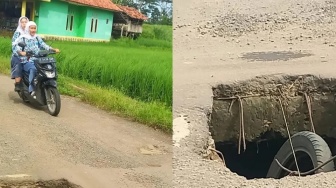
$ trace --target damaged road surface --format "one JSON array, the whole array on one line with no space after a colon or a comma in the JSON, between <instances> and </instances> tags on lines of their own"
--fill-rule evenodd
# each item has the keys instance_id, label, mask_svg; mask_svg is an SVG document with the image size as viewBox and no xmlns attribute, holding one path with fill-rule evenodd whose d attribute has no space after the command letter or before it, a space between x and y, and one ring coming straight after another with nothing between
<instances>
[{"instance_id":1,"label":"damaged road surface","mask_svg":"<svg viewBox=\"0 0 336 188\"><path fill-rule=\"evenodd\" d=\"M221 84L213 88L214 97L209 127L216 145L224 154L224 159L231 170L249 179L256 178L282 178L288 175L290 171L299 171L305 175L321 172L335 171L334 160L329 161L336 152L336 130L334 124L336 120L336 106L335 102L336 90L336 80L317 77L313 75L301 75L295 76L273 75L271 76L259 76L253 79L228 85ZM327 164L319 168L317 168L325 163ZM290 134L291 140L287 140ZM314 168L318 169L311 172Z\"/></svg>"},{"instance_id":2,"label":"damaged road surface","mask_svg":"<svg viewBox=\"0 0 336 188\"><path fill-rule=\"evenodd\" d=\"M81 188L81 186L71 183L68 181L64 179L52 180L18 180L6 179L2 179L4 180L0 180L0 187L13 187L18 188L16 187L29 188Z\"/></svg>"},{"instance_id":3,"label":"damaged road surface","mask_svg":"<svg viewBox=\"0 0 336 188\"><path fill-rule=\"evenodd\" d=\"M213 99L212 87L222 84L228 85L242 81L249 80L257 76L278 74L293 75L303 75L310 74L327 78L335 78L336 16L335 1L329 1L282 0L272 1L256 0L252 1L212 0L197 1L191 0L183 1L174 1L174 53L173 59L174 77L174 117L177 118L181 115L187 115L190 122L187 127L188 135L179 140L178 145L174 147L173 169L174 179L174 187L184 188L195 187L255 188L260 187L278 188L295 187L315 188L336 187L336 172L320 173L306 177L288 176L280 179L266 178L270 165L282 146L288 139L280 105L275 96L273 99L252 97L242 99L244 116L246 151L242 143L238 156L239 128L239 102L233 102L231 110L234 115L230 116L228 112L231 100L214 102L225 104L217 115L220 121L220 115L229 117L234 124L230 127L235 129L230 133L225 130L220 130L221 126L219 121L209 124L207 114L212 113ZM296 131L302 134L297 138L303 138L305 143L317 140L317 145L312 146L314 152L320 146L325 145L316 135L304 134L303 130L310 131L311 125L305 98L301 95L289 99L294 101L293 106L285 107L285 101L281 97L286 112L293 112L293 108L301 107L304 114L295 113L286 115L289 127L300 125ZM329 108L331 96L327 95L320 98L314 94L311 98L313 123L317 133L321 131L320 127L325 127L328 123L319 120L321 112L315 109L322 105L325 118L333 119L327 115L334 112ZM208 160L211 156L204 159L205 154L214 154L207 150L215 142L216 148L224 153L226 168L221 161L213 160ZM254 100L266 101L268 106L272 104L276 107L262 111L252 107ZM328 143L332 142L331 138L322 135L322 139L328 144L329 150L334 151ZM256 129L250 132L251 120L256 120ZM299 119L302 124L294 122L294 117ZM306 166L311 167L310 160L301 160L309 162ZM285 128L275 131L270 128ZM319 105L319 101L327 103ZM296 133L291 129L291 135ZM257 114L250 113L257 110ZM233 121L232 116L238 118ZM189 11L184 11L187 6ZM323 130L331 134L329 130ZM301 155L304 159L307 155ZM303 172L307 170L300 168Z\"/></svg>"},{"instance_id":4,"label":"damaged road surface","mask_svg":"<svg viewBox=\"0 0 336 188\"><path fill-rule=\"evenodd\" d=\"M0 135L0 186L5 187L17 186L36 187L65 187L69 188L86 187L113 188L130 187L144 188L155 187L170 187L172 180L172 149L171 136L152 129L146 126L117 117L71 98L62 96L62 109L58 117L51 117L44 108L33 107L24 103L13 90L13 81L9 77L0 75L0 124L1 128Z\"/></svg>"}]
</instances>

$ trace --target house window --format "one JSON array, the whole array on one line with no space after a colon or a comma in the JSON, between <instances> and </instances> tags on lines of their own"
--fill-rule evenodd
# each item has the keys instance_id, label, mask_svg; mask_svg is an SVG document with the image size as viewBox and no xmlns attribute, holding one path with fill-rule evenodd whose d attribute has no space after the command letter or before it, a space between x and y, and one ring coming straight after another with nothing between
<instances>
[{"instance_id":1,"label":"house window","mask_svg":"<svg viewBox=\"0 0 336 188\"><path fill-rule=\"evenodd\" d=\"M70 15L70 31L74 30L73 29L73 20L74 16L72 15Z\"/></svg>"},{"instance_id":2,"label":"house window","mask_svg":"<svg viewBox=\"0 0 336 188\"><path fill-rule=\"evenodd\" d=\"M97 31L97 25L98 23L96 18L95 23L95 34Z\"/></svg>"},{"instance_id":3,"label":"house window","mask_svg":"<svg viewBox=\"0 0 336 188\"><path fill-rule=\"evenodd\" d=\"M96 33L97 31L98 23L98 19L92 18L91 21L91 30L89 30L93 33Z\"/></svg>"},{"instance_id":4,"label":"house window","mask_svg":"<svg viewBox=\"0 0 336 188\"><path fill-rule=\"evenodd\" d=\"M74 12L70 10L69 10L67 18L66 29L67 31L71 31L73 30L74 20Z\"/></svg>"},{"instance_id":5,"label":"house window","mask_svg":"<svg viewBox=\"0 0 336 188\"><path fill-rule=\"evenodd\" d=\"M93 27L94 19L92 19L91 22L91 31L90 29L91 33L93 31Z\"/></svg>"},{"instance_id":6,"label":"house window","mask_svg":"<svg viewBox=\"0 0 336 188\"><path fill-rule=\"evenodd\" d=\"M72 14L68 14L67 19L66 26L66 30L72 31L73 29L74 16Z\"/></svg>"},{"instance_id":7,"label":"house window","mask_svg":"<svg viewBox=\"0 0 336 188\"><path fill-rule=\"evenodd\" d=\"M109 19L107 19L106 22L107 25L109 23Z\"/></svg>"}]
</instances>

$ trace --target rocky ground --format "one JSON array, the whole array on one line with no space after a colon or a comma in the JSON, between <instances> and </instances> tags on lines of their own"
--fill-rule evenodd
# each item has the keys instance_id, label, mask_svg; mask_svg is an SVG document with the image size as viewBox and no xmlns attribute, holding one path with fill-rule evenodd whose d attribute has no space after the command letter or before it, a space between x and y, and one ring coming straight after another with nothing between
<instances>
[{"instance_id":1,"label":"rocky ground","mask_svg":"<svg viewBox=\"0 0 336 188\"><path fill-rule=\"evenodd\" d=\"M319 174L308 177L287 177L280 180L268 179L260 179L248 180L233 173L220 162L202 158L205 149L209 143L209 131L206 114L211 107L212 86L219 84L227 84L239 80L249 79L259 75L276 74L312 74L324 77L336 77L334 65L336 57L335 51L336 39L336 1L314 0L310 1L300 0L244 0L240 1L218 0L185 0L183 1L174 1L174 116L174 132L173 183L174 187L269 187L336 187L335 179L336 172Z\"/></svg>"}]
</instances>

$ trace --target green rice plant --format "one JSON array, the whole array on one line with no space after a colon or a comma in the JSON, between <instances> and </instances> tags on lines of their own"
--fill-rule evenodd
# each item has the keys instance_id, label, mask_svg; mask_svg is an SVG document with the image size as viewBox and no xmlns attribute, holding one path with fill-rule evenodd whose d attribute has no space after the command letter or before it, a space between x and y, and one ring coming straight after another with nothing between
<instances>
[{"instance_id":1,"label":"green rice plant","mask_svg":"<svg viewBox=\"0 0 336 188\"><path fill-rule=\"evenodd\" d=\"M143 27L143 31L141 35L141 38L152 39L162 40L167 41L172 41L172 32L173 34L172 26L164 25L156 25L144 24Z\"/></svg>"},{"instance_id":2,"label":"green rice plant","mask_svg":"<svg viewBox=\"0 0 336 188\"><path fill-rule=\"evenodd\" d=\"M70 77L82 80L108 88L116 88L130 97L141 100L146 102L157 101L165 103L170 107L172 106L172 54L171 50L140 48L108 45L99 43L80 43L60 42L56 41L52 45L63 51L57 56L58 62L58 70L63 74Z\"/></svg>"},{"instance_id":3,"label":"green rice plant","mask_svg":"<svg viewBox=\"0 0 336 188\"><path fill-rule=\"evenodd\" d=\"M139 47L144 47L154 49L172 50L172 42L170 41L161 40L148 38L141 37L135 40L134 40L127 38L123 38L116 40L112 40L109 44L113 46L125 47L129 48L130 47L135 47L135 48Z\"/></svg>"},{"instance_id":4,"label":"green rice plant","mask_svg":"<svg viewBox=\"0 0 336 188\"><path fill-rule=\"evenodd\" d=\"M8 37L4 38L0 38L0 56L4 57L8 57L11 56L11 39Z\"/></svg>"}]
</instances>

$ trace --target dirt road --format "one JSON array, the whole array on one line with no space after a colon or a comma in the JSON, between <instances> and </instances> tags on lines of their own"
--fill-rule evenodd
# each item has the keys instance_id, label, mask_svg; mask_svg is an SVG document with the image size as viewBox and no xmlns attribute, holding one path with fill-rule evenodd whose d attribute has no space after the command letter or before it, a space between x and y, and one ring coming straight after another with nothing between
<instances>
[{"instance_id":1,"label":"dirt road","mask_svg":"<svg viewBox=\"0 0 336 188\"><path fill-rule=\"evenodd\" d=\"M51 117L45 109L24 104L13 90L13 81L9 77L0 75L0 124L1 128L0 135L0 177L18 180L25 179L42 179L46 180L64 178L75 184L89 188L98 187L102 188L121 187L171 187L172 177L172 158L171 136L155 131L148 127L119 118L80 102L72 98L62 96L62 108L58 117Z\"/></svg>"},{"instance_id":2,"label":"dirt road","mask_svg":"<svg viewBox=\"0 0 336 188\"><path fill-rule=\"evenodd\" d=\"M336 187L335 181L336 173L322 174L304 178L288 177L281 180L267 180L261 179L248 181L244 178L232 173L220 163L203 159L200 154L208 139L209 132L205 115L211 106L211 86L220 83L228 83L238 80L248 79L258 75L285 73L286 74L314 74L326 77L335 77L336 42L335 3L319 0L308 1L300 0L281 0L277 1L267 0L245 0L241 1L219 0L187 0L183 1L174 1L174 115L175 141L173 167L174 179L174 187L312 187ZM183 113L189 117L185 120L177 117Z\"/></svg>"}]
</instances>

